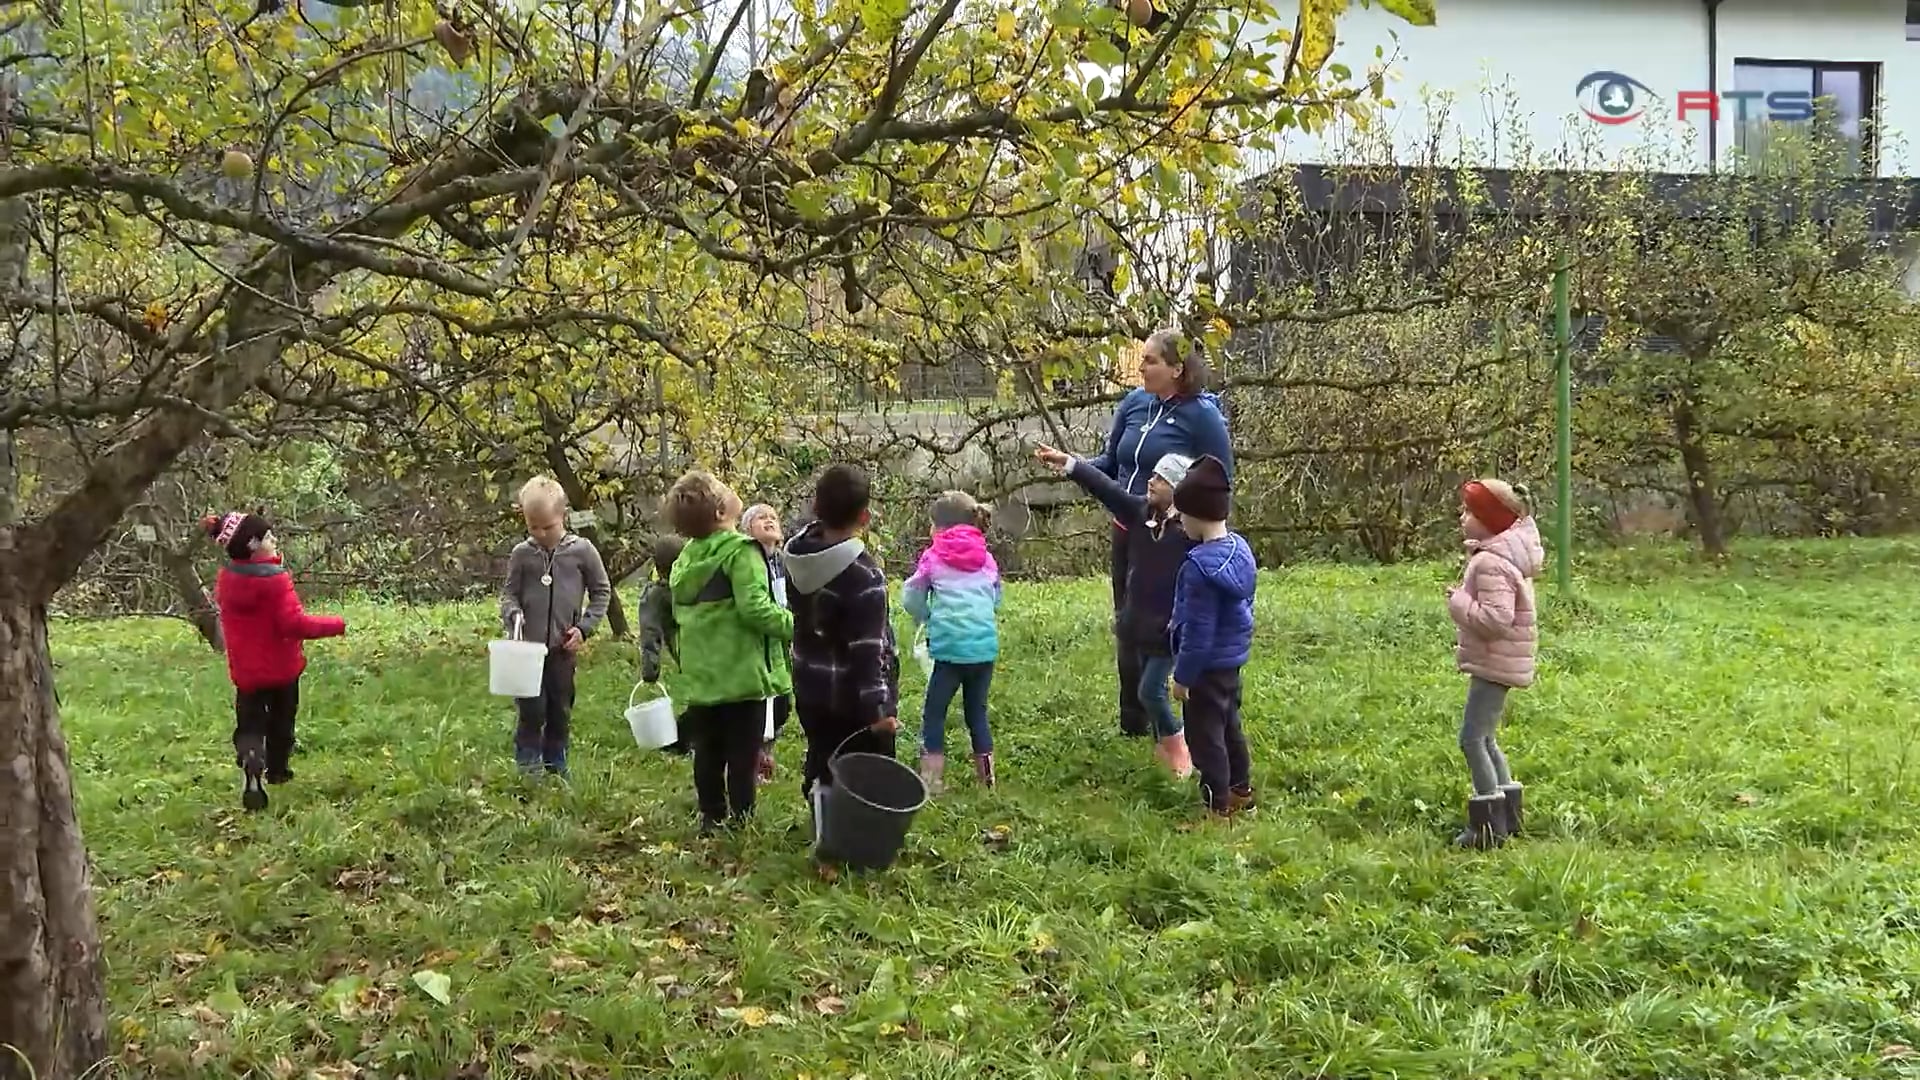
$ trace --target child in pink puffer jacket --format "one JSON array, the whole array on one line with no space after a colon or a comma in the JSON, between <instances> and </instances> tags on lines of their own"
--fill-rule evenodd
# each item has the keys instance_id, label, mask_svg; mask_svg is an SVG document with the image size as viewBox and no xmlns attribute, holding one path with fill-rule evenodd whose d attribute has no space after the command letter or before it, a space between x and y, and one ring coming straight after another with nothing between
<instances>
[{"instance_id":1,"label":"child in pink puffer jacket","mask_svg":"<svg viewBox=\"0 0 1920 1080\"><path fill-rule=\"evenodd\" d=\"M1455 840L1462 847L1489 848L1521 830L1522 785L1514 781L1496 737L1509 689L1526 689L1534 680L1538 633L1533 579L1544 564L1544 553L1536 525L1529 512L1525 491L1495 478L1470 481L1461 487L1461 527L1469 554L1461 584L1448 591L1448 610L1457 628L1457 667L1470 678L1460 741L1472 778L1474 793L1468 804L1468 826Z\"/></svg>"}]
</instances>

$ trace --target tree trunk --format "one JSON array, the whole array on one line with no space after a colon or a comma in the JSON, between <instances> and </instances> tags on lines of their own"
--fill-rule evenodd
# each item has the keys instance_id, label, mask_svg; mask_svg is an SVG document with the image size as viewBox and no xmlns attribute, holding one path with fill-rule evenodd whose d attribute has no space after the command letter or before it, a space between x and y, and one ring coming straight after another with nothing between
<instances>
[{"instance_id":1,"label":"tree trunk","mask_svg":"<svg viewBox=\"0 0 1920 1080\"><path fill-rule=\"evenodd\" d=\"M224 644L218 614L212 605L193 558L184 552L166 544L156 544L154 554L180 601L186 606L187 618L210 648L217 653L224 653Z\"/></svg>"},{"instance_id":2,"label":"tree trunk","mask_svg":"<svg viewBox=\"0 0 1920 1080\"><path fill-rule=\"evenodd\" d=\"M1718 489L1704 436L1699 429L1693 402L1688 396L1680 395L1675 402L1671 413L1683 467L1686 473L1689 515L1704 550L1711 558L1720 559L1727 557L1728 548Z\"/></svg>"},{"instance_id":3,"label":"tree trunk","mask_svg":"<svg viewBox=\"0 0 1920 1080\"><path fill-rule=\"evenodd\" d=\"M137 512L137 520L154 529L155 539L143 545L147 556L157 565L185 611L185 617L214 652L224 654L224 644L218 614L214 607L191 554L164 539L173 534L167 522L149 506Z\"/></svg>"},{"instance_id":4,"label":"tree trunk","mask_svg":"<svg viewBox=\"0 0 1920 1080\"><path fill-rule=\"evenodd\" d=\"M67 746L58 721L44 607L20 594L27 570L14 555L0 554L0 651L0 1079L76 1080L107 1057L104 973L88 863L73 799ZM0 553L11 538L0 531Z\"/></svg>"}]
</instances>

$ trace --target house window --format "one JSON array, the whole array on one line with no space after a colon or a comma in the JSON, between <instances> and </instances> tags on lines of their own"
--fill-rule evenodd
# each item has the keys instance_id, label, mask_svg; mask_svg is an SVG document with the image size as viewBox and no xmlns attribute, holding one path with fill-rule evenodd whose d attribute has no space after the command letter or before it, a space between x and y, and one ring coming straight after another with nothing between
<instances>
[{"instance_id":1,"label":"house window","mask_svg":"<svg viewBox=\"0 0 1920 1080\"><path fill-rule=\"evenodd\" d=\"M1905 19L1906 39L1910 41L1920 41L1920 0L1907 0Z\"/></svg>"},{"instance_id":2,"label":"house window","mask_svg":"<svg viewBox=\"0 0 1920 1080\"><path fill-rule=\"evenodd\" d=\"M1812 95L1816 115L1810 120L1774 120L1766 97L1749 99L1745 116L1735 113L1735 147L1744 158L1757 166L1791 167L1793 154L1805 156L1809 147L1818 146L1838 154L1840 171L1857 175L1873 175L1876 168L1873 139L1879 78L1879 64L1738 59L1734 66L1735 90L1743 93Z\"/></svg>"}]
</instances>

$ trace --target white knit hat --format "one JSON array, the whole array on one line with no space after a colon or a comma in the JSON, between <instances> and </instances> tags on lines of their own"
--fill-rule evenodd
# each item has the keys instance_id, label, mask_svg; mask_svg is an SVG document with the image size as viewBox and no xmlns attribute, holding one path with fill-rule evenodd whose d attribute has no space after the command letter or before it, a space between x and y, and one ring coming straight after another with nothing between
<instances>
[{"instance_id":1,"label":"white knit hat","mask_svg":"<svg viewBox=\"0 0 1920 1080\"><path fill-rule=\"evenodd\" d=\"M1153 474L1163 480L1171 487L1177 487L1194 463L1194 458L1175 453L1167 453L1160 458L1153 468Z\"/></svg>"}]
</instances>

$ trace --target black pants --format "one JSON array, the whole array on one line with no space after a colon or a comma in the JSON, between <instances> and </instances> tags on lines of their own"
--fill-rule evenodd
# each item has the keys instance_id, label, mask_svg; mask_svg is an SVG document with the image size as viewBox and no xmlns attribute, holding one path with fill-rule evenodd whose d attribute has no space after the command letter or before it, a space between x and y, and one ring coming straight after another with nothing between
<instances>
[{"instance_id":1,"label":"black pants","mask_svg":"<svg viewBox=\"0 0 1920 1080\"><path fill-rule=\"evenodd\" d=\"M693 771L697 800L702 818L711 822L750 815L755 806L759 756L764 738L766 701L756 700L687 707L681 719L682 730L693 751Z\"/></svg>"},{"instance_id":2,"label":"black pants","mask_svg":"<svg viewBox=\"0 0 1920 1080\"><path fill-rule=\"evenodd\" d=\"M1123 734L1131 736L1145 736L1153 734L1150 716L1139 696L1144 661L1139 649L1123 635L1118 621L1125 602L1126 583L1129 570L1129 532L1115 522L1112 531L1110 569L1113 603L1120 726Z\"/></svg>"},{"instance_id":3,"label":"black pants","mask_svg":"<svg viewBox=\"0 0 1920 1080\"><path fill-rule=\"evenodd\" d=\"M239 764L245 770L261 769L268 777L283 777L289 773L289 757L295 740L295 726L299 700L299 683L298 679L283 686L260 690L236 692L236 724L233 740Z\"/></svg>"},{"instance_id":4,"label":"black pants","mask_svg":"<svg viewBox=\"0 0 1920 1080\"><path fill-rule=\"evenodd\" d=\"M1240 669L1209 670L1190 690L1184 713L1187 742L1196 771L1199 775L1203 797L1213 810L1226 811L1230 792L1250 786L1250 757L1241 722L1242 683Z\"/></svg>"},{"instance_id":5,"label":"black pants","mask_svg":"<svg viewBox=\"0 0 1920 1080\"><path fill-rule=\"evenodd\" d=\"M871 753L893 758L897 758L897 737L895 733L873 731L864 724L847 720L831 711L812 712L800 705L796 711L807 741L802 784L802 797L810 797L816 784L832 782L828 764L837 753Z\"/></svg>"},{"instance_id":6,"label":"black pants","mask_svg":"<svg viewBox=\"0 0 1920 1080\"><path fill-rule=\"evenodd\" d=\"M570 739L570 720L576 697L575 682L578 655L556 649L549 652L544 665L541 696L516 700L518 720L515 736L515 760L522 769L537 771L542 764L551 772L565 775L568 768L567 756Z\"/></svg>"}]
</instances>

